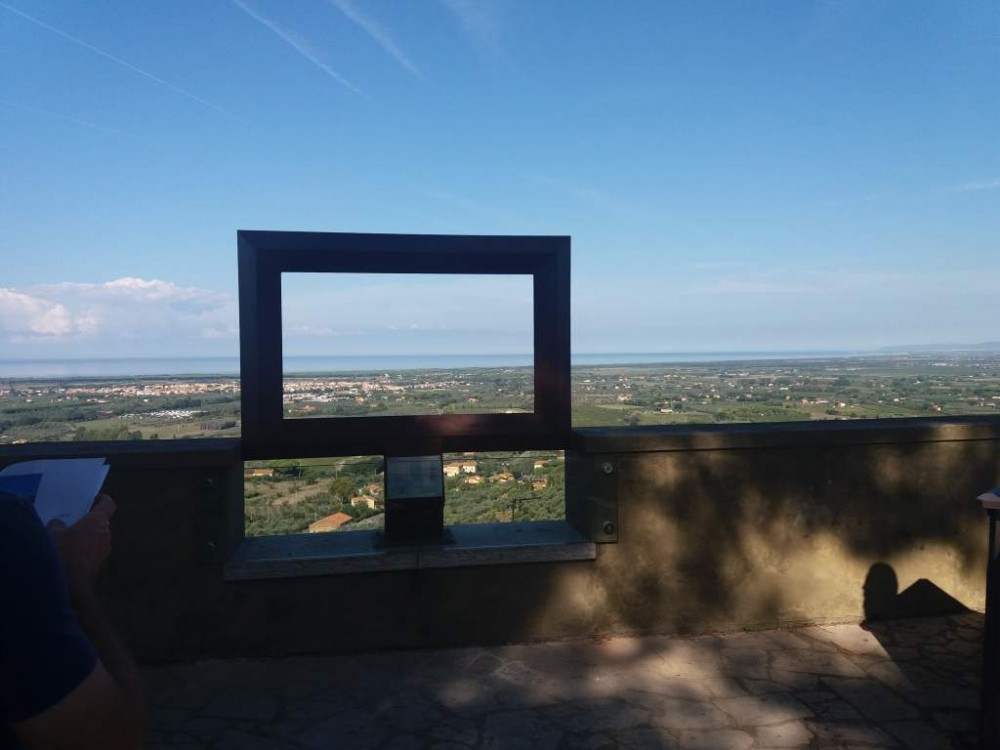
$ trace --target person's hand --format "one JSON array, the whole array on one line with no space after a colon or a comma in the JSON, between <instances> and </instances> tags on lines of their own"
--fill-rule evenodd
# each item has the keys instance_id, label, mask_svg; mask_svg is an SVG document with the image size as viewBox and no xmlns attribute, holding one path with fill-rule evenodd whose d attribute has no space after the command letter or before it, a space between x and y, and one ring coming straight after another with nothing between
<instances>
[{"instance_id":1,"label":"person's hand","mask_svg":"<svg viewBox=\"0 0 1000 750\"><path fill-rule=\"evenodd\" d=\"M115 510L115 504L109 496L101 494L96 500L88 514L70 528L56 519L47 526L62 563L72 598L76 600L93 594L96 578L111 549L110 519Z\"/></svg>"}]
</instances>

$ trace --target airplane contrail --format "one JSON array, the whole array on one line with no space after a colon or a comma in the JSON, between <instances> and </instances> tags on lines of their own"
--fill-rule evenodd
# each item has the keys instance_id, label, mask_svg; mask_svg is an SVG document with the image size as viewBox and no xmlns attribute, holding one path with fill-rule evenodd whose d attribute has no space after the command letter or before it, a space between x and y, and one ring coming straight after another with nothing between
<instances>
[{"instance_id":1,"label":"airplane contrail","mask_svg":"<svg viewBox=\"0 0 1000 750\"><path fill-rule=\"evenodd\" d=\"M68 115L58 113L40 109L26 105L0 100L0 106L21 110L44 116L68 121L79 125L117 135L121 135L140 140L144 140L141 136L122 130L102 125Z\"/></svg>"},{"instance_id":2,"label":"airplane contrail","mask_svg":"<svg viewBox=\"0 0 1000 750\"><path fill-rule=\"evenodd\" d=\"M402 51L388 33L371 19L365 16L348 0L328 0L328 2L350 20L359 26L388 54L415 76L422 79L422 74L412 62Z\"/></svg>"},{"instance_id":3,"label":"airplane contrail","mask_svg":"<svg viewBox=\"0 0 1000 750\"><path fill-rule=\"evenodd\" d=\"M233 4L242 10L259 23L269 29L304 57L326 74L342 85L358 94L363 95L362 91L347 80L318 57L304 40L284 30L272 21L256 12L241 0L232 0Z\"/></svg>"},{"instance_id":4,"label":"airplane contrail","mask_svg":"<svg viewBox=\"0 0 1000 750\"><path fill-rule=\"evenodd\" d=\"M52 26L29 14L0 1L0 7L40 27L66 39L131 71L169 89L174 92L228 116L243 122L242 118L223 108L132 64L92 45L70 34Z\"/></svg>"}]
</instances>

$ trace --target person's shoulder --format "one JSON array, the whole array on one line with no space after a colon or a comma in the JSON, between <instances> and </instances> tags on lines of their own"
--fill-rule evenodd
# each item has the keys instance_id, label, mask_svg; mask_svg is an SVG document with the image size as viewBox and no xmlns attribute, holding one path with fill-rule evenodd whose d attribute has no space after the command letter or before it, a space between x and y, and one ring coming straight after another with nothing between
<instances>
[{"instance_id":1,"label":"person's shoulder","mask_svg":"<svg viewBox=\"0 0 1000 750\"><path fill-rule=\"evenodd\" d=\"M0 618L0 635L9 636L10 629L33 620L39 613L38 605L27 610L19 609L25 601L39 602L53 600L52 607L41 609L68 609L68 601L64 606L61 600L66 598L64 577L51 538L30 502L21 497L0 493L0 611L17 607L18 616Z\"/></svg>"},{"instance_id":2,"label":"person's shoulder","mask_svg":"<svg viewBox=\"0 0 1000 750\"><path fill-rule=\"evenodd\" d=\"M9 555L20 551L27 547L36 547L48 544L48 536L32 505L24 498L0 489L0 556L4 556L5 550Z\"/></svg>"},{"instance_id":3,"label":"person's shoulder","mask_svg":"<svg viewBox=\"0 0 1000 750\"><path fill-rule=\"evenodd\" d=\"M92 645L83 632L71 608L62 569L48 533L29 502L20 497L0 497L0 612L4 613L0 620L0 722L12 725L48 711L78 689L94 670L97 659ZM64 746L57 744L35 743L37 747Z\"/></svg>"},{"instance_id":4,"label":"person's shoulder","mask_svg":"<svg viewBox=\"0 0 1000 750\"><path fill-rule=\"evenodd\" d=\"M13 493L6 489L0 488L0 517L5 517L9 515L16 516L27 514L37 517L31 504L26 498L21 495Z\"/></svg>"},{"instance_id":5,"label":"person's shoulder","mask_svg":"<svg viewBox=\"0 0 1000 750\"><path fill-rule=\"evenodd\" d=\"M7 490L0 488L0 515L11 513L19 513L25 510L32 510L29 502L19 495L12 493Z\"/></svg>"}]
</instances>

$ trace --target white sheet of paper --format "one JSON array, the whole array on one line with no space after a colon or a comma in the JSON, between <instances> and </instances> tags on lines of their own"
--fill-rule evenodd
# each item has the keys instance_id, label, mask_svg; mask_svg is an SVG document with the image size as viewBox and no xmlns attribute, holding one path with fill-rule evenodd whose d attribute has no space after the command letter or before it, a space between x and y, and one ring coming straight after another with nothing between
<instances>
[{"instance_id":1,"label":"white sheet of paper","mask_svg":"<svg viewBox=\"0 0 1000 750\"><path fill-rule=\"evenodd\" d=\"M0 471L0 476L10 476L28 474L40 474L41 478L34 504L35 510L44 525L56 519L71 527L88 512L105 479L109 469L104 458L77 458L73 459L54 459L27 461L11 465Z\"/></svg>"}]
</instances>

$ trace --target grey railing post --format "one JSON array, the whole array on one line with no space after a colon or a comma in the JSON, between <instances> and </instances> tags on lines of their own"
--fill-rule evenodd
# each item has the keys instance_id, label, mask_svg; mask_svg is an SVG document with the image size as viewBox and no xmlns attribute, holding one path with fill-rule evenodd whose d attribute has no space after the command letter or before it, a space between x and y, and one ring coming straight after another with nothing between
<instances>
[{"instance_id":1,"label":"grey railing post","mask_svg":"<svg viewBox=\"0 0 1000 750\"><path fill-rule=\"evenodd\" d=\"M982 750L993 750L1000 747L1000 523L1000 496L990 492L979 497L989 517L989 546L986 589L985 619L983 639L983 660L980 729L980 743Z\"/></svg>"}]
</instances>

